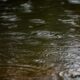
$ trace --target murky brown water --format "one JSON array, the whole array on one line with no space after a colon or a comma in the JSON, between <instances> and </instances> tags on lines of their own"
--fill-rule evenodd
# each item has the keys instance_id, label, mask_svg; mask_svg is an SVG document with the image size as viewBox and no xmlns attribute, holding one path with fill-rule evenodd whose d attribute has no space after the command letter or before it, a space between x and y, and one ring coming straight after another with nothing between
<instances>
[{"instance_id":1,"label":"murky brown water","mask_svg":"<svg viewBox=\"0 0 80 80\"><path fill-rule=\"evenodd\" d=\"M1 0L0 3L0 80L63 80L59 75L63 75L64 80L74 80L75 79L71 79L67 78L66 74L68 74L68 70L71 75L70 71L75 72L74 74L78 74L78 76L80 75L80 5L78 4L71 4L64 0L55 0L57 1L51 0L19 0ZM78 73L77 72L75 71L78 71ZM76 79L79 80L78 78ZM64 76L63 74L64 72Z\"/></svg>"}]
</instances>

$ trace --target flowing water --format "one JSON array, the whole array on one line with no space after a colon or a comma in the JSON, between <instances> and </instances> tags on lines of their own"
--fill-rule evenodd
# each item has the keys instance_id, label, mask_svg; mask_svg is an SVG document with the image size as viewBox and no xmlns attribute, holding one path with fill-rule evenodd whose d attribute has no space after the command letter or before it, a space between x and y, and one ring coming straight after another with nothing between
<instances>
[{"instance_id":1,"label":"flowing water","mask_svg":"<svg viewBox=\"0 0 80 80\"><path fill-rule=\"evenodd\" d=\"M80 74L80 5L78 4L73 4L69 3L65 0L0 0L0 80L79 80ZM72 79L68 78L70 75L71 74Z\"/></svg>"}]
</instances>

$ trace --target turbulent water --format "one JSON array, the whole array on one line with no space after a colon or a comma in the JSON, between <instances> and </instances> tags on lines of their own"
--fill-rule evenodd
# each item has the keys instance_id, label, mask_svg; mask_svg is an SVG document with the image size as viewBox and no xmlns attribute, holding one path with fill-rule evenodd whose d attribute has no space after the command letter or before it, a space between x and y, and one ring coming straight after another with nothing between
<instances>
[{"instance_id":1,"label":"turbulent water","mask_svg":"<svg viewBox=\"0 0 80 80\"><path fill-rule=\"evenodd\" d=\"M80 5L78 4L72 4L65 0L19 0L0 0L0 80L79 80L80 74Z\"/></svg>"}]
</instances>

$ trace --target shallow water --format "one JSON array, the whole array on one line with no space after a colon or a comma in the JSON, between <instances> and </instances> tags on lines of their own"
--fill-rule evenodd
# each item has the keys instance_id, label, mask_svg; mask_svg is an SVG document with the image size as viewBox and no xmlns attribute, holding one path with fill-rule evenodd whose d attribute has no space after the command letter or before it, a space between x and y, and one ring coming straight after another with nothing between
<instances>
[{"instance_id":1,"label":"shallow water","mask_svg":"<svg viewBox=\"0 0 80 80\"><path fill-rule=\"evenodd\" d=\"M0 79L3 80L62 80L62 78L57 74L60 72L67 71L72 69L75 70L79 69L80 65L80 9L80 5L72 4L69 3L65 0L64 1L64 2L59 0L53 1L55 0L31 0L25 1L27 0L19 0L21 1L15 0L3 0L1 1L0 2Z\"/></svg>"}]
</instances>

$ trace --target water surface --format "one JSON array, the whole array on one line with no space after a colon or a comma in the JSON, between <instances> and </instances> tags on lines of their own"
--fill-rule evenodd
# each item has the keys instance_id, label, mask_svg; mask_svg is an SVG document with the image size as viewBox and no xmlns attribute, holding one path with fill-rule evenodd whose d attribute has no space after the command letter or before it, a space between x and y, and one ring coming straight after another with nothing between
<instances>
[{"instance_id":1,"label":"water surface","mask_svg":"<svg viewBox=\"0 0 80 80\"><path fill-rule=\"evenodd\" d=\"M38 0L19 0L21 1L16 0L12 1L13 0L3 0L1 1L0 2L0 46L0 79L3 80L47 80L61 80L61 79L57 74L62 71L65 71L71 69L78 69L80 65L80 9L80 5L71 4L64 0L64 3L63 1L55 0L57 1L51 0L42 0L44 1Z\"/></svg>"}]
</instances>

